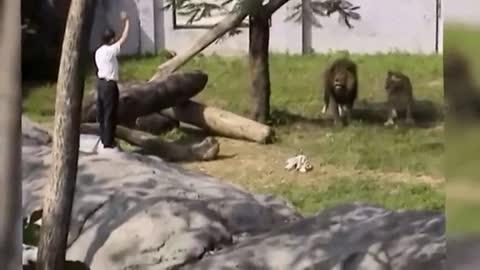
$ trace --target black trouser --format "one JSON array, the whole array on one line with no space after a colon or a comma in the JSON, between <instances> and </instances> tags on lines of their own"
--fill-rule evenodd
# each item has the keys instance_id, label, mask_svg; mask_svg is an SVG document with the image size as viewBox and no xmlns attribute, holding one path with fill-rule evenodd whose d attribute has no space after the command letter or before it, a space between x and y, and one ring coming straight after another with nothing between
<instances>
[{"instance_id":1,"label":"black trouser","mask_svg":"<svg viewBox=\"0 0 480 270\"><path fill-rule=\"evenodd\" d=\"M117 84L115 81L108 81L104 79L97 79L97 111L97 120L99 124L100 138L103 145L107 148L111 148L115 146L115 134L117 122L117 114L119 98L119 92Z\"/></svg>"}]
</instances>

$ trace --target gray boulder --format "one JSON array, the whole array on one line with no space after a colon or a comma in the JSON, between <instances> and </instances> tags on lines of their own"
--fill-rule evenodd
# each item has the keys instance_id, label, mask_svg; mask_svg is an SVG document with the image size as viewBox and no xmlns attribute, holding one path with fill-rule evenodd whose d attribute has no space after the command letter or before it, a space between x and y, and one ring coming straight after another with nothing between
<instances>
[{"instance_id":1,"label":"gray boulder","mask_svg":"<svg viewBox=\"0 0 480 270\"><path fill-rule=\"evenodd\" d=\"M94 155L90 154L80 154L78 176L68 243L67 259L83 261L89 265L92 270L117 269L171 269L200 258L206 253L230 244L245 234L257 234L301 218L284 200L269 195L252 195L233 185L225 183L204 174L188 171L177 165L167 163L158 158L130 153L113 152ZM23 210L25 216L42 206L44 189L47 183L48 172L51 162L51 150L47 133L40 131L25 119L23 133L22 161L23 171ZM81 144L90 145L97 140L97 136L81 136Z\"/></svg>"},{"instance_id":2,"label":"gray boulder","mask_svg":"<svg viewBox=\"0 0 480 270\"><path fill-rule=\"evenodd\" d=\"M476 270L480 269L480 257L477 255L480 254L480 235L469 235L453 236L449 235L448 244L448 265L447 269L464 270Z\"/></svg>"},{"instance_id":3,"label":"gray boulder","mask_svg":"<svg viewBox=\"0 0 480 270\"><path fill-rule=\"evenodd\" d=\"M377 206L358 203L344 204L325 210L313 217L303 218L285 201L275 196L250 194L240 188L197 172L188 171L175 164L167 163L158 158L130 153L113 152L97 154L80 153L79 170L68 243L67 260L85 262L93 270L110 270L214 269L282 269L289 270L304 269L347 270L351 269L438 270L445 269L445 222L443 213L417 210L393 211ZM49 135L24 120L22 157L23 175L23 209L26 215L41 207L43 195L51 162L50 154ZM95 143L96 136L81 136L81 148L88 148Z\"/></svg>"},{"instance_id":4,"label":"gray boulder","mask_svg":"<svg viewBox=\"0 0 480 270\"><path fill-rule=\"evenodd\" d=\"M408 210L402 211L393 211L372 205L357 203L350 203L336 206L323 211L314 217L306 218L293 224L274 229L270 232L253 237L183 269L194 270L245 269L253 270L272 269L304 270L308 269L357 270L437 270L446 269L445 220L443 215L437 212Z\"/></svg>"}]
</instances>

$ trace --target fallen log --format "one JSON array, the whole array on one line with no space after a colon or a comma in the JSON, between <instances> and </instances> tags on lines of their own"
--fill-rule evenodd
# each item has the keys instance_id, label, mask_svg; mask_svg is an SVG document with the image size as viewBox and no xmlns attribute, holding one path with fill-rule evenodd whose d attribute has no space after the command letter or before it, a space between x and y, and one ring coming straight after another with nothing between
<instances>
[{"instance_id":1,"label":"fallen log","mask_svg":"<svg viewBox=\"0 0 480 270\"><path fill-rule=\"evenodd\" d=\"M218 155L220 147L218 141L213 138L209 137L205 139L201 142L190 145L185 145L171 142L167 142L155 136L145 132L131 129L121 126L117 126L116 133L116 137L141 148L143 153L151 155L155 155L172 162L187 161L206 161L215 159ZM80 129L82 134L98 134L99 125L95 123L82 123Z\"/></svg>"},{"instance_id":2,"label":"fallen log","mask_svg":"<svg viewBox=\"0 0 480 270\"><path fill-rule=\"evenodd\" d=\"M189 100L180 105L161 111L161 114L198 127L218 135L231 138L252 141L260 143L271 143L274 136L274 132L272 128L266 125L256 122L252 120L218 108L208 106Z\"/></svg>"},{"instance_id":3,"label":"fallen log","mask_svg":"<svg viewBox=\"0 0 480 270\"><path fill-rule=\"evenodd\" d=\"M208 80L207 74L198 70L185 72L178 72L170 75L161 80L156 81L131 84L119 85L120 92L118 112L118 117L119 123L128 126L132 126L138 117L145 116L182 103L188 100L203 90ZM82 111L82 122L96 122L96 91L92 91L90 95L84 99Z\"/></svg>"},{"instance_id":4,"label":"fallen log","mask_svg":"<svg viewBox=\"0 0 480 270\"><path fill-rule=\"evenodd\" d=\"M156 135L160 135L164 133L180 126L180 124L178 120L164 116L158 113L154 113L146 116L138 117L133 126L127 126L130 128L150 133Z\"/></svg>"}]
</instances>

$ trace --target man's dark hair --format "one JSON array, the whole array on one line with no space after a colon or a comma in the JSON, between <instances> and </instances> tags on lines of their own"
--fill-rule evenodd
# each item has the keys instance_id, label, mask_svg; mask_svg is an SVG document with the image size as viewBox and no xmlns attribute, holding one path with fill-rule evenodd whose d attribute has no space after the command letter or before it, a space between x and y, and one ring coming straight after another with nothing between
<instances>
[{"instance_id":1,"label":"man's dark hair","mask_svg":"<svg viewBox=\"0 0 480 270\"><path fill-rule=\"evenodd\" d=\"M105 45L111 45L113 42L115 38L115 33L111 28L107 28L103 33L102 38L102 44Z\"/></svg>"}]
</instances>

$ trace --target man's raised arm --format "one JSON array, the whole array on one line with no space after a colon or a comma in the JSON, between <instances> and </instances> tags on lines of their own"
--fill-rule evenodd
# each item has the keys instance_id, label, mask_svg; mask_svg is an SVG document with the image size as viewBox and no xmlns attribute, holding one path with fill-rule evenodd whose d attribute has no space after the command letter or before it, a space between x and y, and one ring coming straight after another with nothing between
<instances>
[{"instance_id":1,"label":"man's raised arm","mask_svg":"<svg viewBox=\"0 0 480 270\"><path fill-rule=\"evenodd\" d=\"M129 20L127 17L127 16L126 12L122 12L120 16L122 21L124 22L124 25L122 33L120 38L116 43L120 45L121 46L124 44L127 39L129 30Z\"/></svg>"}]
</instances>

